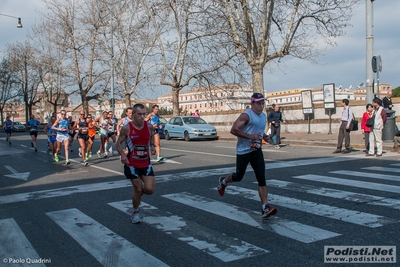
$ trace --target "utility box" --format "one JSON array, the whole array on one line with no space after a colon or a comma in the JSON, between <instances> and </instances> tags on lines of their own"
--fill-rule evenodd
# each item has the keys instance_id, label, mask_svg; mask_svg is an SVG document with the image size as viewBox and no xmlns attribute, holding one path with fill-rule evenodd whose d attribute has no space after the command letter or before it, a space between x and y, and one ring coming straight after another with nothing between
<instances>
[{"instance_id":1,"label":"utility box","mask_svg":"<svg viewBox=\"0 0 400 267\"><path fill-rule=\"evenodd\" d=\"M396 122L395 111L393 110L386 110L387 116L387 120L384 126L382 133L382 140L385 142L393 142L394 137L396 133Z\"/></svg>"}]
</instances>

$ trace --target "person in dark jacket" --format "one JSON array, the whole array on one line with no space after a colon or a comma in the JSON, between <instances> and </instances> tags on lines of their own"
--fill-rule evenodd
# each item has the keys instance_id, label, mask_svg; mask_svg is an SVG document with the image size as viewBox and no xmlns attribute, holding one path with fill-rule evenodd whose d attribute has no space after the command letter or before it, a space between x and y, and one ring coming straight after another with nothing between
<instances>
[{"instance_id":1,"label":"person in dark jacket","mask_svg":"<svg viewBox=\"0 0 400 267\"><path fill-rule=\"evenodd\" d=\"M278 104L274 104L276 105L273 105L273 110L269 113L268 118L268 123L270 124L271 132L270 136L272 136L276 135L276 140L274 144L276 148L280 148L279 143L280 145L280 140L281 122L286 124L286 121L282 119L282 114L280 110L280 106Z\"/></svg>"}]
</instances>

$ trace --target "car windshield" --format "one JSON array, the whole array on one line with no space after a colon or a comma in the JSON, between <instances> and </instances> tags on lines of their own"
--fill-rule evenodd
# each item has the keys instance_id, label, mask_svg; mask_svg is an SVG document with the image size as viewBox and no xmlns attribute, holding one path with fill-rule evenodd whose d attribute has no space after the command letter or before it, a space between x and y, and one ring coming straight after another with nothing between
<instances>
[{"instance_id":1,"label":"car windshield","mask_svg":"<svg viewBox=\"0 0 400 267\"><path fill-rule=\"evenodd\" d=\"M21 125L20 122L13 122L14 125Z\"/></svg>"},{"instance_id":2,"label":"car windshield","mask_svg":"<svg viewBox=\"0 0 400 267\"><path fill-rule=\"evenodd\" d=\"M183 120L185 124L207 124L207 122L202 119L198 117L184 117Z\"/></svg>"},{"instance_id":3,"label":"car windshield","mask_svg":"<svg viewBox=\"0 0 400 267\"><path fill-rule=\"evenodd\" d=\"M159 118L160 124L167 124L167 120L165 118L161 117Z\"/></svg>"}]
</instances>

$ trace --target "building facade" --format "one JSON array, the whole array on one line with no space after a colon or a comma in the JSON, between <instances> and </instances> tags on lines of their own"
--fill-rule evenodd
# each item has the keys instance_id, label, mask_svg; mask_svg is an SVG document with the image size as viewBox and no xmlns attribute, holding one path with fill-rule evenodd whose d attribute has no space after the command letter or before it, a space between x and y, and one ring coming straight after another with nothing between
<instances>
[{"instance_id":1,"label":"building facade","mask_svg":"<svg viewBox=\"0 0 400 267\"><path fill-rule=\"evenodd\" d=\"M239 110L247 108L249 105L249 100L253 92L251 87L248 85L222 85L224 86L219 86L195 88L179 93L179 105L181 114L188 115L193 114L197 109L201 113L232 110ZM162 96L157 99L160 107L169 110L173 110L172 93Z\"/></svg>"}]
</instances>

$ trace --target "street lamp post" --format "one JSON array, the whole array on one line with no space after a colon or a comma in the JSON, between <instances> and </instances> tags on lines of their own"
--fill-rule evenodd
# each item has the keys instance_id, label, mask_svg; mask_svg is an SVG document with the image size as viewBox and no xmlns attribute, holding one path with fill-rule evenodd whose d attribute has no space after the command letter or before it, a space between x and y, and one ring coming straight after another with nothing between
<instances>
[{"instance_id":1,"label":"street lamp post","mask_svg":"<svg viewBox=\"0 0 400 267\"><path fill-rule=\"evenodd\" d=\"M1 14L0 12L1 17L2 16L8 17L15 18L18 20L17 27L18 28L23 28L23 26L21 22L21 18L20 17L10 16L12 15Z\"/></svg>"},{"instance_id":2,"label":"street lamp post","mask_svg":"<svg viewBox=\"0 0 400 267\"><path fill-rule=\"evenodd\" d=\"M373 56L373 46L374 42L373 29L373 1L375 0L366 0L366 67L366 103L372 103L373 98L374 94L373 89L373 80L374 78L372 69L371 65L371 61Z\"/></svg>"}]
</instances>

